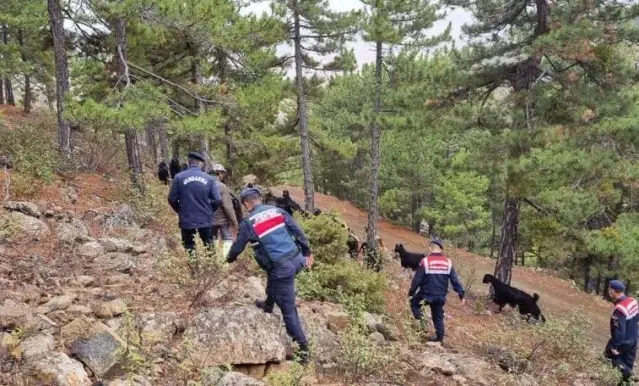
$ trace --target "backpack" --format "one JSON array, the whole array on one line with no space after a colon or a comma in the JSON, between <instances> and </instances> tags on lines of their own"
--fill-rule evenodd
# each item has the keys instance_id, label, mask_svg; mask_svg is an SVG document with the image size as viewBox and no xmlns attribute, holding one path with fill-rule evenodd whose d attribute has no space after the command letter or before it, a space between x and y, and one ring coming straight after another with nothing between
<instances>
[{"instance_id":1,"label":"backpack","mask_svg":"<svg viewBox=\"0 0 639 386\"><path fill-rule=\"evenodd\" d=\"M239 200L237 199L233 193L230 193L232 202L233 209L234 209L238 224L242 222L243 218L243 216L241 204Z\"/></svg>"}]
</instances>

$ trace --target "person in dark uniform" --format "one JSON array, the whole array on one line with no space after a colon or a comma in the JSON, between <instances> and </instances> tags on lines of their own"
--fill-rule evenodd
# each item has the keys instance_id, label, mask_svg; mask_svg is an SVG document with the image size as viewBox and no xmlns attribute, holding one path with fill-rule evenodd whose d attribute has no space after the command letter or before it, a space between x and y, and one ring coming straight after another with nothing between
<instances>
[{"instance_id":1,"label":"person in dark uniform","mask_svg":"<svg viewBox=\"0 0 639 386\"><path fill-rule=\"evenodd\" d=\"M179 159L178 158L174 156L171 160L169 164L170 174L171 179L174 179L177 174L181 171L182 171Z\"/></svg>"},{"instance_id":2,"label":"person in dark uniform","mask_svg":"<svg viewBox=\"0 0 639 386\"><path fill-rule=\"evenodd\" d=\"M240 194L240 200L242 204L248 211L248 215L241 223L237 237L230 250L227 259L229 263L234 262L249 242L254 250L255 258L259 266L267 272L266 300L256 302L257 307L268 313L272 313L275 303L280 308L288 335L299 345L298 359L303 363L307 363L310 356L308 343L300 322L297 310L295 288L295 276L305 267L310 267L314 261L309 244L301 228L287 212L274 206L262 204L261 194L256 188L246 187Z\"/></svg>"},{"instance_id":3,"label":"person in dark uniform","mask_svg":"<svg viewBox=\"0 0 639 386\"><path fill-rule=\"evenodd\" d=\"M185 171L178 173L175 177L169 193L168 200L174 211L178 214L183 244L190 258L194 258L195 246L195 234L198 233L205 246L209 247L213 245L213 215L222 200L214 177L202 172L203 158L199 153L189 153L188 158L189 167Z\"/></svg>"},{"instance_id":4,"label":"person in dark uniform","mask_svg":"<svg viewBox=\"0 0 639 386\"><path fill-rule=\"evenodd\" d=\"M609 294L614 304L614 308L610 323L611 337L605 349L605 356L610 359L613 365L621 371L623 379L620 385L631 384L631 380L637 349L638 332L639 310L639 303L633 298L625 295L625 286L620 280L614 280L609 283Z\"/></svg>"},{"instance_id":5,"label":"person in dark uniform","mask_svg":"<svg viewBox=\"0 0 639 386\"><path fill-rule=\"evenodd\" d=\"M465 301L464 297L465 293L464 288L455 271L451 261L443 253L443 242L436 238L431 240L429 248L431 253L422 260L413 279L408 295L411 299L410 303L412 312L415 319L419 321L423 330L427 332L427 326L423 319L422 306L424 302L430 306L434 326L437 334L428 338L430 342L443 342L445 333L444 318L444 308L448 291L448 284L450 280L455 292L457 292L463 305Z\"/></svg>"}]
</instances>

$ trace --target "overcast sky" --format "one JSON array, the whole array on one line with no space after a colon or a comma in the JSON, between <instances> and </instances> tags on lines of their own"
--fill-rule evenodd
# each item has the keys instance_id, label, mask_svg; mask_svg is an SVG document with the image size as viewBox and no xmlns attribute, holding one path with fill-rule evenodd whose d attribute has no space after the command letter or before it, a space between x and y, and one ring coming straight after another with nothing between
<instances>
[{"instance_id":1,"label":"overcast sky","mask_svg":"<svg viewBox=\"0 0 639 386\"><path fill-rule=\"evenodd\" d=\"M471 15L467 12L458 9L450 11L445 19L438 21L432 29L432 34L441 33L446 27L448 23L452 23L452 36L460 43L461 28L463 25L471 22ZM360 41L351 43L348 45L353 48L359 65L374 61L375 57L374 46L370 43ZM329 0L331 7L337 11L345 11L362 8L362 3L358 0ZM269 10L269 1L252 5L245 11L259 13ZM284 46L279 49L283 54L290 51L289 47Z\"/></svg>"}]
</instances>

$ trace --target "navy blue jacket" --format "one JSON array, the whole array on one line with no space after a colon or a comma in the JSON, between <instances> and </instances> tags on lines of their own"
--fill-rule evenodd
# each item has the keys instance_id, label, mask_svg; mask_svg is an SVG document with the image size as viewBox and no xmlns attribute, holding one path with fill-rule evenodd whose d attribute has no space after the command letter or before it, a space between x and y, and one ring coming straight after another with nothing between
<instances>
[{"instance_id":1,"label":"navy blue jacket","mask_svg":"<svg viewBox=\"0 0 639 386\"><path fill-rule=\"evenodd\" d=\"M616 304L611 318L610 328L611 326L611 339L609 345L611 349L618 350L622 352L631 347L637 344L638 333L639 307L638 303L634 298L625 296L614 303Z\"/></svg>"},{"instance_id":2,"label":"navy blue jacket","mask_svg":"<svg viewBox=\"0 0 639 386\"><path fill-rule=\"evenodd\" d=\"M268 271L275 264L294 258L301 253L305 257L309 256L311 252L308 242L302 230L289 214L283 210L274 206L260 204L254 208L240 224L237 237L230 250L227 258L227 262L234 262L250 241L255 253L255 257L260 267Z\"/></svg>"},{"instance_id":3,"label":"navy blue jacket","mask_svg":"<svg viewBox=\"0 0 639 386\"><path fill-rule=\"evenodd\" d=\"M465 292L463 286L456 273L450 259L440 253L434 253L422 259L413 279L409 293L409 296L413 296L418 289L424 294L427 301L437 298L445 298L448 292L448 282L450 281L455 292L459 294L460 299L463 299Z\"/></svg>"},{"instance_id":4,"label":"navy blue jacket","mask_svg":"<svg viewBox=\"0 0 639 386\"><path fill-rule=\"evenodd\" d=\"M168 200L171 207L179 214L179 227L182 229L196 229L210 227L213 225L213 215L222 200L214 177L203 172L197 166L192 166L184 171L177 174L174 179L169 193Z\"/></svg>"}]
</instances>

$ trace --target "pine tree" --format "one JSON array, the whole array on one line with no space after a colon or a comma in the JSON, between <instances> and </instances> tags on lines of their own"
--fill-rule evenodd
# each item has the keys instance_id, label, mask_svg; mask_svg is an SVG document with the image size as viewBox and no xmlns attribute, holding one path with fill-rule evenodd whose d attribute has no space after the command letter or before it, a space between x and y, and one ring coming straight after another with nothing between
<instances>
[{"instance_id":1,"label":"pine tree","mask_svg":"<svg viewBox=\"0 0 639 386\"><path fill-rule=\"evenodd\" d=\"M69 124L64 117L65 107L65 99L69 89L69 75L66 48L66 42L64 28L64 21L60 7L59 0L48 0L48 10L50 27L53 41L54 49L56 77L56 97L57 107L58 137L60 150L67 158L70 154L71 146L71 133Z\"/></svg>"},{"instance_id":2,"label":"pine tree","mask_svg":"<svg viewBox=\"0 0 639 386\"><path fill-rule=\"evenodd\" d=\"M347 67L352 67L354 63L342 61L342 58L353 56L344 49L344 44L356 32L359 14L355 12L343 13L331 11L328 0L274 0L273 6L284 21L288 39L292 42L294 53L292 57L295 66L297 109L297 125L299 133L302 156L302 165L304 182L305 210L312 212L314 208L314 188L312 168L312 152L309 139L308 92L304 83L304 70L334 70ZM328 55L342 52L330 63L321 65L312 55Z\"/></svg>"},{"instance_id":3,"label":"pine tree","mask_svg":"<svg viewBox=\"0 0 639 386\"><path fill-rule=\"evenodd\" d=\"M461 52L460 61L467 69L469 77L464 86L453 91L452 97L472 95L475 90L483 90L485 97L481 98L486 102L494 91L508 86L513 89L508 98L512 106L509 113L511 120L505 149L508 162L508 171L501 234L495 274L502 282L510 283L513 261L516 253L522 204L527 195L526 172L517 166L520 160L528 155L538 138L541 129L555 118L547 113L542 101L549 99L583 107L583 98L598 92L612 92L622 84L605 81L615 73L607 63L614 45L620 45L621 40L634 38L622 21L635 16L637 9L627 5L617 4L611 8L607 2L580 2L576 4L566 1L550 3L546 0L525 1L513 3L489 0L464 0L450 2L471 10L478 23L464 28L471 41L469 48ZM570 87L570 77L586 80L582 87ZM586 88L590 94L584 94Z\"/></svg>"},{"instance_id":4,"label":"pine tree","mask_svg":"<svg viewBox=\"0 0 639 386\"><path fill-rule=\"evenodd\" d=\"M448 30L442 36L429 39L425 39L425 33L438 18L435 7L427 1L421 0L362 0L367 12L367 19L364 25L364 40L375 43L376 58L375 63L375 96L372 121L370 125L371 141L371 167L369 187L368 222L367 242L372 248L376 247L377 222L379 217L378 199L379 193L379 170L381 162L380 151L382 96L383 81L382 74L384 63L384 46L402 45L406 44L418 47L429 46L440 42L443 37L447 36Z\"/></svg>"}]
</instances>

